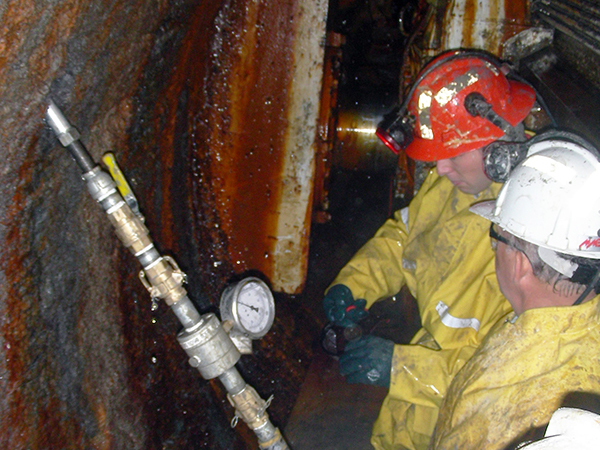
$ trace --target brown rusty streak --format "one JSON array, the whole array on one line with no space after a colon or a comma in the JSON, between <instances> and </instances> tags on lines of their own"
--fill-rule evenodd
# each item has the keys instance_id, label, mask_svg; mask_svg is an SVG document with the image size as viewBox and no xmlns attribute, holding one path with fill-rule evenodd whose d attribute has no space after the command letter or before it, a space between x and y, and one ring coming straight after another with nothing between
<instances>
[{"instance_id":1,"label":"brown rusty streak","mask_svg":"<svg viewBox=\"0 0 600 450\"><path fill-rule=\"evenodd\" d=\"M30 258L29 251L31 239L22 223L22 215L26 201L23 189L16 189L11 204L12 208L6 211L5 222L8 226L6 237L6 248L10 250L2 260L2 268L6 277L6 286L5 321L1 330L5 342L2 354L6 363L7 388L5 394L8 398L3 401L10 404L10 409L2 412L0 441L9 444L9 448L25 448L30 441L30 431L46 425L41 416L45 411L38 411L38 417L31 417L25 387L22 382L27 378L27 369L31 364L28 346L31 337L27 328L28 317L31 318L31 292L34 288L32 276L27 276L26 262ZM19 179L25 186L30 183L33 162L22 165L19 171Z\"/></svg>"},{"instance_id":2,"label":"brown rusty streak","mask_svg":"<svg viewBox=\"0 0 600 450\"><path fill-rule=\"evenodd\" d=\"M179 90L175 91L175 87L180 88L180 79L176 76L172 83L173 88L168 91L166 97L163 102L157 103L154 116L155 120L155 129L164 131L159 133L158 142L159 148L161 149L160 154L156 156L162 162L160 163L161 171L160 188L163 201L161 205L161 222L168 225L164 227L157 227L156 232L160 239L160 245L169 249L173 249L174 240L174 236L167 231L172 229L173 219L173 214L170 203L164 199L170 199L170 194L172 187L175 127L177 100L179 94Z\"/></svg>"},{"instance_id":3,"label":"brown rusty streak","mask_svg":"<svg viewBox=\"0 0 600 450\"><path fill-rule=\"evenodd\" d=\"M6 443L8 448L67 448L69 442L77 442L81 435L81 430L73 417L67 417L62 413L64 406L57 398L54 369L47 360L48 354L44 349L45 342L41 342L35 334L35 327L43 326L39 318L39 285L31 269L39 255L34 253L30 243L34 241L28 226L30 212L28 202L40 193L31 191L33 175L40 167L40 161L32 156L39 140L33 138L17 171L19 183L3 219L7 227L5 245L9 251L0 257L0 263L6 279L5 320L0 330L5 343L2 353L6 366L6 386L3 402L11 408L2 412L0 423L0 442Z\"/></svg>"},{"instance_id":4,"label":"brown rusty streak","mask_svg":"<svg viewBox=\"0 0 600 450\"><path fill-rule=\"evenodd\" d=\"M2 17L3 21L0 30L0 74L3 70L5 65L15 57L20 53L14 50L21 47L27 35L27 31L36 19L35 10L35 6L33 1L20 1L18 2L9 2L8 6ZM3 82L0 87L0 91L7 87Z\"/></svg>"},{"instance_id":5,"label":"brown rusty streak","mask_svg":"<svg viewBox=\"0 0 600 450\"><path fill-rule=\"evenodd\" d=\"M94 411L95 418L96 418L99 431L91 440L95 450L109 450L114 446L111 425L106 408L102 402L98 402L91 406Z\"/></svg>"},{"instance_id":6,"label":"brown rusty streak","mask_svg":"<svg viewBox=\"0 0 600 450\"><path fill-rule=\"evenodd\" d=\"M499 41L500 37L500 29L503 30L505 29L506 21L499 18L500 8L500 2L505 3L505 0L489 0L489 19L487 19L493 26L486 24L485 29L490 33L485 39L492 44L494 48L498 48L498 54L501 54L501 46L502 42ZM483 27L483 24L479 25Z\"/></svg>"},{"instance_id":7,"label":"brown rusty streak","mask_svg":"<svg viewBox=\"0 0 600 450\"><path fill-rule=\"evenodd\" d=\"M230 256L237 272L254 269L270 274L271 261L264 252L276 243L268 239L276 233L280 196L283 156L288 101L287 96L293 59L290 52L293 35L293 2L249 2L246 16L235 18L239 21L223 37L238 51L222 52L221 73L227 73L220 95L228 115L223 116L226 133L219 135L217 129L213 129L213 135L221 138L212 149L213 165L223 182L223 189L216 207L221 208L222 225L229 239ZM236 53L240 56L233 58L228 56Z\"/></svg>"},{"instance_id":8,"label":"brown rusty streak","mask_svg":"<svg viewBox=\"0 0 600 450\"><path fill-rule=\"evenodd\" d=\"M324 223L330 220L330 216L328 212L328 198L329 182L332 159L332 146L334 138L336 118L335 113L337 102L338 88L340 73L340 67L342 59L342 46L345 40L343 35L331 31L327 32L327 41L325 49L323 76L319 113L317 151L316 149L313 202L313 213L312 220L318 223Z\"/></svg>"},{"instance_id":9,"label":"brown rusty streak","mask_svg":"<svg viewBox=\"0 0 600 450\"><path fill-rule=\"evenodd\" d=\"M171 233L174 217L170 201L173 183L181 183L186 181L172 178L182 174L175 174L172 170L174 163L174 148L176 136L176 122L179 99L185 89L189 91L190 98L189 103L197 106L206 100L202 97L201 101L196 101L197 97L202 94L205 82L206 66L209 56L209 46L214 18L220 5L215 1L211 6L204 4L197 8L191 23L189 32L182 43L177 59L178 65L173 68L168 87L164 93L162 101L156 104L154 113L155 129L160 130L157 141L161 153L156 157L160 159L161 172L160 186L163 200L161 214L161 223L168 225L152 231L159 237L161 246L170 249L175 249L177 238ZM199 111L186 111L193 116Z\"/></svg>"},{"instance_id":10,"label":"brown rusty streak","mask_svg":"<svg viewBox=\"0 0 600 450\"><path fill-rule=\"evenodd\" d=\"M181 45L176 59L178 63L170 75L169 86L164 92L160 103L156 105L154 112L155 128L161 130L158 143L160 150L160 187L164 201L161 206L161 222L167 225L160 233L160 247L176 250L177 237L170 230L176 229L171 225L175 215L169 201L172 197L173 186L179 183L190 182L193 199L179 199L183 203L195 209L196 220L202 223L196 225L200 231L200 244L205 245L200 251L210 253L200 255L200 265L207 264L212 260L222 262L225 250L219 246L225 242L221 233L223 226L211 213L217 208L222 222L226 205L222 204L221 183L235 174L228 158L219 160L229 145L231 136L229 115L231 106L227 104L225 95L230 88L228 60L239 54L232 41L239 30L235 27L240 21L238 15L245 10L244 5L236 5L229 10L219 11L226 7L219 2L204 2L197 7L190 21L189 29ZM179 179L170 169L174 164L174 149L180 124L176 124L180 97L185 94L187 98L186 115L193 163L191 181ZM228 15L227 26L231 26L231 40L224 39L221 48L215 40L219 38L214 18L220 13ZM229 266L224 263L218 267L209 267L210 274L205 273L203 289L215 294L222 288L221 280L217 280L217 287L208 284ZM256 445L256 436L246 429L241 433L239 424L236 433L242 437L236 439L236 446L231 448L239 448L241 439L246 449ZM224 412L229 414L233 411L226 399L226 395L218 382L211 380L209 384L219 399Z\"/></svg>"},{"instance_id":11,"label":"brown rusty streak","mask_svg":"<svg viewBox=\"0 0 600 450\"><path fill-rule=\"evenodd\" d=\"M29 58L28 63L32 73L38 76L42 79L48 76L52 72L52 68L50 64L53 58L50 58L48 53L50 48L53 53L57 52L61 53L60 60L66 60L66 41L65 37L69 36L81 12L82 2L64 2L56 6L55 14L56 20L53 20L49 23L44 44L35 48Z\"/></svg>"},{"instance_id":12,"label":"brown rusty streak","mask_svg":"<svg viewBox=\"0 0 600 450\"><path fill-rule=\"evenodd\" d=\"M16 448L27 445L28 440L27 435L31 425L27 416L27 403L20 386L25 374L25 369L29 364L29 356L26 351L28 336L25 323L25 319L29 305L23 300L21 292L31 284L32 280L27 280L23 272L26 254L16 251L16 249L24 250L27 246L14 219L17 214L14 209L8 212L8 223L14 224L7 233L6 242L9 248L14 249L8 255L7 259L3 261L3 268L6 278L6 288L7 294L6 303L5 322L2 328L2 333L5 343L1 356L5 358L7 371L5 375L7 387L4 401L10 404L10 409L3 412L2 425L0 435L0 441L7 443Z\"/></svg>"},{"instance_id":13,"label":"brown rusty streak","mask_svg":"<svg viewBox=\"0 0 600 450\"><path fill-rule=\"evenodd\" d=\"M462 47L469 48L473 46L472 35L473 37L475 19L477 12L477 0L466 0L463 20L462 41Z\"/></svg>"},{"instance_id":14,"label":"brown rusty streak","mask_svg":"<svg viewBox=\"0 0 600 450\"><path fill-rule=\"evenodd\" d=\"M529 8L529 2L526 0L517 0L513 1L505 0L504 4L505 12L505 26L503 31L502 42L504 42L516 34L525 29L530 25Z\"/></svg>"},{"instance_id":15,"label":"brown rusty streak","mask_svg":"<svg viewBox=\"0 0 600 450\"><path fill-rule=\"evenodd\" d=\"M528 2L525 0L518 1L504 1L505 17L507 21L521 23L529 21L529 13Z\"/></svg>"}]
</instances>

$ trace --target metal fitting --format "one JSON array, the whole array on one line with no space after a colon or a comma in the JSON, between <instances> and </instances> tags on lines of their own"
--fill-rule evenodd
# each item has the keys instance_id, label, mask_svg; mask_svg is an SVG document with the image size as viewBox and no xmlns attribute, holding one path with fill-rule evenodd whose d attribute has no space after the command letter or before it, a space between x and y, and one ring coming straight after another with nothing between
<instances>
[{"instance_id":1,"label":"metal fitting","mask_svg":"<svg viewBox=\"0 0 600 450\"><path fill-rule=\"evenodd\" d=\"M117 192L115 182L109 174L101 170L100 166L96 166L90 171L82 175L87 185L87 189L95 201L100 202L110 195Z\"/></svg>"},{"instance_id":2,"label":"metal fitting","mask_svg":"<svg viewBox=\"0 0 600 450\"><path fill-rule=\"evenodd\" d=\"M267 404L250 385L246 385L243 390L236 394L228 394L228 398L231 404L236 410L236 415L239 417L253 430L261 428L269 422L268 414L266 414Z\"/></svg>"},{"instance_id":3,"label":"metal fitting","mask_svg":"<svg viewBox=\"0 0 600 450\"><path fill-rule=\"evenodd\" d=\"M150 294L152 298L158 298L162 299L170 306L188 294L183 286L186 279L185 275L179 268L174 260L168 256L164 256L155 261L153 264L144 268L139 274L140 279Z\"/></svg>"},{"instance_id":4,"label":"metal fitting","mask_svg":"<svg viewBox=\"0 0 600 450\"><path fill-rule=\"evenodd\" d=\"M135 255L139 254L145 249L152 245L152 241L149 236L149 231L141 220L131 209L121 197L121 201L106 211L110 221L114 227L117 235L126 247Z\"/></svg>"},{"instance_id":5,"label":"metal fitting","mask_svg":"<svg viewBox=\"0 0 600 450\"><path fill-rule=\"evenodd\" d=\"M273 431L272 436L269 440L263 442L259 442L260 449L268 450L288 450L289 448L282 435L279 429L275 428Z\"/></svg>"},{"instance_id":6,"label":"metal fitting","mask_svg":"<svg viewBox=\"0 0 600 450\"><path fill-rule=\"evenodd\" d=\"M66 147L72 144L81 138L80 134L77 129L71 126L60 110L53 101L50 101L46 113L47 121L53 130L62 145Z\"/></svg>"},{"instance_id":7,"label":"metal fitting","mask_svg":"<svg viewBox=\"0 0 600 450\"><path fill-rule=\"evenodd\" d=\"M202 316L202 320L194 327L189 329L185 329L178 334L177 338L181 346L190 357L189 362L192 366L199 370L203 378L208 380L219 376L234 366L240 358L239 352L227 334L223 329L220 322L214 314L210 313Z\"/></svg>"},{"instance_id":8,"label":"metal fitting","mask_svg":"<svg viewBox=\"0 0 600 450\"><path fill-rule=\"evenodd\" d=\"M230 337L235 346L239 350L242 355L248 355L253 353L252 348L252 341L249 337L242 333L233 329L234 323L230 320L222 320L222 326L224 330Z\"/></svg>"}]
</instances>

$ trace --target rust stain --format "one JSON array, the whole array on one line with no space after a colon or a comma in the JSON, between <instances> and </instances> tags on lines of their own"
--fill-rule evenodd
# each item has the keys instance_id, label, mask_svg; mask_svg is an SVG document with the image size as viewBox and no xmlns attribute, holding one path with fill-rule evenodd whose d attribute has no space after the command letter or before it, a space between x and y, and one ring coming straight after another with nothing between
<instances>
[{"instance_id":1,"label":"rust stain","mask_svg":"<svg viewBox=\"0 0 600 450\"><path fill-rule=\"evenodd\" d=\"M77 22L77 19L81 13L82 1L77 2L65 2L58 5L55 11L57 20L51 20L46 27L44 39L44 45L40 45L32 51L28 63L32 73L41 78L53 70L50 66L52 59L48 57L48 48L52 49L53 53L58 52L62 60L66 59L66 44L64 37L69 35Z\"/></svg>"},{"instance_id":2,"label":"rust stain","mask_svg":"<svg viewBox=\"0 0 600 450\"><path fill-rule=\"evenodd\" d=\"M0 441L8 448L216 448L239 449L242 445L223 417L232 410L222 395L217 400L197 373L188 367L173 335L179 324L165 305L150 313L150 303L136 276L139 268L130 254L120 247L102 212L81 187L73 163L55 141L36 142L29 137L42 133L43 100L50 90L84 136L83 140L95 160L105 151L114 150L136 193L156 244L178 257L189 233L197 237L198 248L189 245L201 267L193 267L215 303L223 281L233 273L226 260L244 255L244 267L258 267L265 254L245 255L266 245L252 238L268 235L276 222L275 214L257 214L254 206L274 212L280 190L282 134L286 127L287 92L293 59L289 52L294 33L294 3L259 2L238 0L219 2L95 2L85 0L57 3L10 2L4 13L0 46L0 75L12 64L1 90L7 115L2 132L9 142L3 180L8 179L2 213L5 236L0 262L6 283L2 298L2 406ZM267 346L278 347L266 375L257 376L265 391L273 389L270 375L275 373L278 390L296 391L302 374L292 369L294 380L287 378L285 366L300 367L299 357L281 361L282 355L305 354L294 334L281 344L275 334ZM230 86L242 80L251 93L238 99ZM291 396L273 407L283 418ZM67 166L73 187L61 179ZM181 196L183 183L195 196ZM190 215L200 223L180 223ZM244 449L257 445L253 434ZM59 291L47 293L43 281ZM52 308L62 304L61 317ZM57 344L59 332L69 335ZM223 229L232 231L228 241ZM61 265L64 255L73 257Z\"/></svg>"},{"instance_id":3,"label":"rust stain","mask_svg":"<svg viewBox=\"0 0 600 450\"><path fill-rule=\"evenodd\" d=\"M7 289L5 321L2 327L2 332L5 343L3 350L7 372L3 375L7 378L6 383L5 401L10 404L10 409L3 412L4 417L2 430L0 431L1 441L8 443L16 448L24 445L28 440L26 436L31 425L30 420L27 416L27 401L21 388L22 381L30 362L26 348L28 339L28 335L25 324L25 320L29 305L22 299L22 292L32 281L24 279L23 268L26 255L13 251L3 263L3 267L7 280ZM26 242L22 237L18 229L12 228L8 233L6 241L13 248L26 249ZM15 210L7 212L12 220L15 216Z\"/></svg>"},{"instance_id":4,"label":"rust stain","mask_svg":"<svg viewBox=\"0 0 600 450\"><path fill-rule=\"evenodd\" d=\"M480 25L476 23L475 27L481 26L482 30L482 36L485 41L489 42L490 48L497 56L501 54L502 43L501 38L503 31L506 27L506 21L504 17L501 17L504 9L505 0L489 0L489 17Z\"/></svg>"},{"instance_id":5,"label":"rust stain","mask_svg":"<svg viewBox=\"0 0 600 450\"><path fill-rule=\"evenodd\" d=\"M109 450L112 446L112 439L110 427L110 422L108 418L106 409L102 403L98 403L95 408L95 414L99 428L99 432L92 440L93 445L96 450Z\"/></svg>"},{"instance_id":6,"label":"rust stain","mask_svg":"<svg viewBox=\"0 0 600 450\"><path fill-rule=\"evenodd\" d=\"M26 302L24 293L30 289L33 280L26 278L25 267L27 258L28 240L20 227L21 223L20 213L23 208L24 201L22 191L17 189L13 197L12 208L6 212L3 219L10 227L7 232L6 242L9 248L21 251L12 251L2 259L3 270L6 277L6 304L5 321L2 327L2 334L5 342L2 354L5 359L7 371L5 375L7 387L5 394L10 405L10 410L2 412L5 417L1 432L3 436L1 440L17 448L27 442L26 435L31 424L31 418L27 416L27 402L22 386L30 360L27 348L29 336L26 326L26 319L30 305ZM20 180L28 180L31 167L26 169L22 167L19 176Z\"/></svg>"},{"instance_id":7,"label":"rust stain","mask_svg":"<svg viewBox=\"0 0 600 450\"><path fill-rule=\"evenodd\" d=\"M446 8L443 34L444 49L460 47L467 48L481 48L497 55L501 54L503 42L527 27L529 22L527 1L523 0L513 2L506 0L487 0L483 1L471 0L465 0L465 2L449 2ZM460 30L455 29L460 23Z\"/></svg>"},{"instance_id":8,"label":"rust stain","mask_svg":"<svg viewBox=\"0 0 600 450\"><path fill-rule=\"evenodd\" d=\"M0 68L4 69L4 66L18 54L15 50L21 47L26 36L26 31L33 23L35 19L35 5L33 1L25 1L21 2L14 2L10 3L3 15L3 22L0 35ZM3 85L0 89L5 88Z\"/></svg>"},{"instance_id":9,"label":"rust stain","mask_svg":"<svg viewBox=\"0 0 600 450\"><path fill-rule=\"evenodd\" d=\"M463 20L462 41L462 45L466 48L472 47L473 45L472 39L473 37L475 18L477 14L477 8L478 4L476 0L466 0L465 5Z\"/></svg>"},{"instance_id":10,"label":"rust stain","mask_svg":"<svg viewBox=\"0 0 600 450\"><path fill-rule=\"evenodd\" d=\"M24 213L28 194L27 189L17 189L14 194L11 208L3 219L8 225L6 241L7 247L11 250L2 261L2 266L6 279L5 319L2 328L2 335L5 342L2 354L5 359L7 381L4 401L10 405L10 409L3 411L3 425L0 431L0 441L6 443L8 448L27 448L32 441L37 443L36 448L47 447L47 442L52 442L52 446L66 446L69 441L64 432L65 422L59 413L60 406L50 393L46 393L45 404L32 410L31 404L41 393L37 392L38 383L33 381L34 374L32 370L33 361L31 335L30 327L36 322L38 295L33 274L29 272L28 267L31 263L30 244L32 239L24 222ZM23 186L30 185L35 166L30 157L19 169L19 179ZM47 436L41 432L45 429L53 430L53 434ZM43 353L35 358L46 358Z\"/></svg>"},{"instance_id":11,"label":"rust stain","mask_svg":"<svg viewBox=\"0 0 600 450\"><path fill-rule=\"evenodd\" d=\"M282 156L286 123L287 94L293 58L290 52L293 33L294 2L249 2L245 15L229 16L222 32L223 46L220 50L218 69L226 75L216 88L218 92L217 111L228 111L212 115L211 128L211 144L212 166L216 176L221 182L221 191L217 193L217 207L223 220L221 224L228 238L230 258L237 273L250 269L256 269L266 273L271 272L269 254L265 249L272 248L274 243L267 238L275 234L281 185ZM237 46L241 49L237 52L230 51Z\"/></svg>"},{"instance_id":12,"label":"rust stain","mask_svg":"<svg viewBox=\"0 0 600 450\"><path fill-rule=\"evenodd\" d=\"M334 133L336 126L336 114L338 89L342 56L342 46L345 42L344 35L329 31L326 38L322 87L320 103L319 120L317 128L318 137L315 164L313 204L313 213L312 220L318 223L324 223L330 220L330 216L327 211L329 207L328 190L332 159L332 147L334 140Z\"/></svg>"},{"instance_id":13,"label":"rust stain","mask_svg":"<svg viewBox=\"0 0 600 450\"><path fill-rule=\"evenodd\" d=\"M512 1L504 0L505 18L505 23L506 25L503 31L502 43L530 26L530 21L529 2L525 0Z\"/></svg>"}]
</instances>

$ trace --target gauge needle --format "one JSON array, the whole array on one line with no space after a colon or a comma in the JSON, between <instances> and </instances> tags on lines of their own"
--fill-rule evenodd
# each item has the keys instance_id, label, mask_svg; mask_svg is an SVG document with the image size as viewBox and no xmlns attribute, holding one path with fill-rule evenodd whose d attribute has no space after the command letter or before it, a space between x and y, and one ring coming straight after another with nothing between
<instances>
[{"instance_id":1,"label":"gauge needle","mask_svg":"<svg viewBox=\"0 0 600 450\"><path fill-rule=\"evenodd\" d=\"M257 312L259 312L259 308L254 306L249 305L242 302L240 302L238 303L249 308Z\"/></svg>"}]
</instances>

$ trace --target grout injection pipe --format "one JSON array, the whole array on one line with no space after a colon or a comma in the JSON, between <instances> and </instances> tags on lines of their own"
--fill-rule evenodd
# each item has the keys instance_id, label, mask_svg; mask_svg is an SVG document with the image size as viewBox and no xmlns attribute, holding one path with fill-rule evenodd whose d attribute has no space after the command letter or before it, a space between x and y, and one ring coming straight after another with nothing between
<instances>
[{"instance_id":1,"label":"grout injection pipe","mask_svg":"<svg viewBox=\"0 0 600 450\"><path fill-rule=\"evenodd\" d=\"M228 393L228 399L236 411L232 426L241 418L256 435L261 449L276 450L285 450L289 448L279 430L270 421L266 411L271 401L264 401L253 388L246 383L235 367L241 355L236 344L241 340L240 336L248 326L241 326L242 333L235 334L235 320L227 320L222 324L213 313L200 315L188 296L183 285L187 279L173 259L167 256L161 256L155 247L137 207L137 202L112 156L105 160L115 179L96 164L80 141L80 134L67 120L54 102L50 101L46 111L45 118L60 142L70 153L81 169L83 178L92 197L102 206L122 243L133 253L143 267L139 277L153 299L162 299L172 310L184 327L176 338L189 357L189 364L198 370L204 379L219 378ZM264 321L259 315L256 322L262 326L256 337L262 336L273 322L274 306L271 292L259 279L246 280L245 288L241 289L253 303L249 311L266 316ZM221 298L222 310L224 303L235 311L238 306L229 294L227 299ZM240 346L245 354L248 348ZM247 301L238 304L247 305Z\"/></svg>"}]
</instances>

